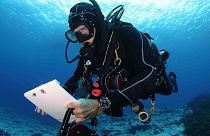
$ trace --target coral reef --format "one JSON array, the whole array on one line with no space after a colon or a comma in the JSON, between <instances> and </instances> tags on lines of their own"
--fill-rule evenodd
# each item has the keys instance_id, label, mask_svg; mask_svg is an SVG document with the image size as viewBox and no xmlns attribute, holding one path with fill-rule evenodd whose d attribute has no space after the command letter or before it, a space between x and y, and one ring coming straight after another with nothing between
<instances>
[{"instance_id":1,"label":"coral reef","mask_svg":"<svg viewBox=\"0 0 210 136\"><path fill-rule=\"evenodd\" d=\"M197 97L188 103L186 109L183 121L184 121L185 130L184 132L186 136L210 136L210 100L210 94L204 94L206 95L201 95Z\"/></svg>"}]
</instances>

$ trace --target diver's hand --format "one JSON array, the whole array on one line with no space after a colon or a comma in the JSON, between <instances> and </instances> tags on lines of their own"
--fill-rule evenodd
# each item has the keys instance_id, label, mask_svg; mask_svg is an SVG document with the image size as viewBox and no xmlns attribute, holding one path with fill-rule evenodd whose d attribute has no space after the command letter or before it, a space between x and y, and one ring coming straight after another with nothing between
<instances>
[{"instance_id":1,"label":"diver's hand","mask_svg":"<svg viewBox=\"0 0 210 136\"><path fill-rule=\"evenodd\" d=\"M35 112L36 112L42 115L47 115L47 113L41 109L37 107L35 108Z\"/></svg>"},{"instance_id":2,"label":"diver's hand","mask_svg":"<svg viewBox=\"0 0 210 136\"><path fill-rule=\"evenodd\" d=\"M76 102L71 102L66 105L66 108L74 108L73 113L76 117L76 123L79 123L91 118L93 118L100 114L101 112L102 114L102 109L100 108L98 100L88 99L80 99Z\"/></svg>"}]
</instances>

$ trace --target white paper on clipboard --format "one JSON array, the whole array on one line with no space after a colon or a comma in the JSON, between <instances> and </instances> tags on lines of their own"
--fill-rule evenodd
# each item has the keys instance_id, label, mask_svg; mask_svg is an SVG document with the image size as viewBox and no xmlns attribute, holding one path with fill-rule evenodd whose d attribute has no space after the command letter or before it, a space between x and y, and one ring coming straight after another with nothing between
<instances>
[{"instance_id":1,"label":"white paper on clipboard","mask_svg":"<svg viewBox=\"0 0 210 136\"><path fill-rule=\"evenodd\" d=\"M62 122L66 111L67 110L65 107L68 102L76 102L77 100L72 96L61 86L60 87L60 83L55 79L55 80L49 82L33 89L25 93L24 94L25 97L35 105L57 120L60 122ZM73 115L72 114L69 122L72 122L77 118Z\"/></svg>"}]
</instances>

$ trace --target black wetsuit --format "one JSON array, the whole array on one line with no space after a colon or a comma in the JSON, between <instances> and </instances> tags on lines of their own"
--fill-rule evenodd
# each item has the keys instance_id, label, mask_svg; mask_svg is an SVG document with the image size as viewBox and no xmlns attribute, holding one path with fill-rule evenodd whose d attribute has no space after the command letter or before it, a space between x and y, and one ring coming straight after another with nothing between
<instances>
[{"instance_id":1,"label":"black wetsuit","mask_svg":"<svg viewBox=\"0 0 210 136\"><path fill-rule=\"evenodd\" d=\"M156 84L155 85L156 79L156 59L153 55L153 52L151 46L151 42L144 34L144 33L139 32L136 28L130 25L125 25L120 27L119 32L119 47L123 55L122 60L123 58L121 67L125 68L129 73L129 79L124 85L119 88L119 90L111 93L107 94L107 96L111 101L111 108L112 110L124 107L132 103L137 101L139 99L145 99L149 98L150 95L155 92ZM84 69L83 64L84 66L84 60L80 59L78 63L78 66L72 77L64 84L68 89L72 91L76 89L77 87L76 83L82 76ZM101 60L102 63L104 56L103 58L104 54L102 56L98 56L100 62Z\"/></svg>"}]
</instances>

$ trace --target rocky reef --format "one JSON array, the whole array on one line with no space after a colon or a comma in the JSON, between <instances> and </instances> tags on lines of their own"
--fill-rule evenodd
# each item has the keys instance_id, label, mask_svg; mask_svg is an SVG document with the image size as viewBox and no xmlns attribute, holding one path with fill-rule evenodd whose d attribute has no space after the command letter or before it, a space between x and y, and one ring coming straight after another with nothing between
<instances>
[{"instance_id":1,"label":"rocky reef","mask_svg":"<svg viewBox=\"0 0 210 136\"><path fill-rule=\"evenodd\" d=\"M184 122L185 130L184 132L186 136L210 136L210 94L204 94L197 97L188 103L185 110L183 122Z\"/></svg>"},{"instance_id":2,"label":"rocky reef","mask_svg":"<svg viewBox=\"0 0 210 136\"><path fill-rule=\"evenodd\" d=\"M0 129L0 136L10 136L8 132L6 132L2 129Z\"/></svg>"},{"instance_id":3,"label":"rocky reef","mask_svg":"<svg viewBox=\"0 0 210 136\"><path fill-rule=\"evenodd\" d=\"M130 112L126 112L122 118L112 118L108 116L104 115L100 115L98 118L98 125L92 129L94 129L98 132L99 136L103 136L105 133L108 136L164 136L183 136L184 129L184 125L182 121L184 108L162 108L158 109L152 117L150 124L144 124L140 122L135 114ZM24 114L18 114L14 109L12 110L5 108L0 107L0 136L55 136L57 133L60 126L56 125L47 125L43 122L34 118L29 117ZM90 120L85 123L89 128L92 128L90 125Z\"/></svg>"}]
</instances>

